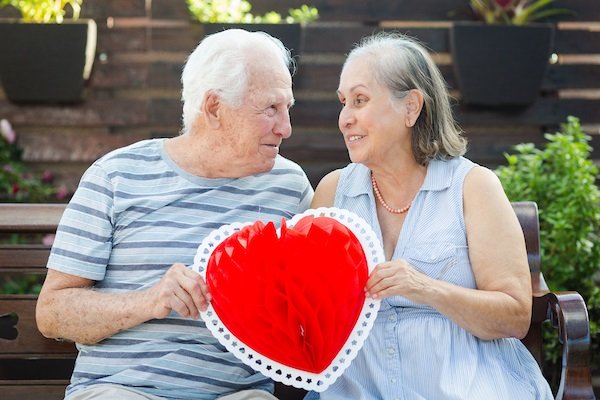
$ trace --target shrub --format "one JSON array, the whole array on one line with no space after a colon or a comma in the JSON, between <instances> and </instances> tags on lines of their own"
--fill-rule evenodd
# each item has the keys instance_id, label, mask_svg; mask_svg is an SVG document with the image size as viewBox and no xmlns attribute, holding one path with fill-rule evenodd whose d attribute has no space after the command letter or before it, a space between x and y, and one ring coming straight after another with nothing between
<instances>
[{"instance_id":1,"label":"shrub","mask_svg":"<svg viewBox=\"0 0 600 400\"><path fill-rule=\"evenodd\" d=\"M79 17L83 0L0 0L0 8L7 6L11 6L17 9L20 13L24 22L37 23L62 23L65 17L76 21ZM67 8L71 9L71 18L67 17Z\"/></svg>"},{"instance_id":2,"label":"shrub","mask_svg":"<svg viewBox=\"0 0 600 400\"><path fill-rule=\"evenodd\" d=\"M262 16L252 14L251 11L252 6L250 2L245 0L186 0L189 11L195 20L201 23L287 23L300 23L305 24L316 21L319 17L317 8L306 5L294 9L290 8L287 18L276 12L271 10Z\"/></svg>"},{"instance_id":3,"label":"shrub","mask_svg":"<svg viewBox=\"0 0 600 400\"><path fill-rule=\"evenodd\" d=\"M9 122L5 119L0 119L0 202L48 202L64 200L68 195L65 187L57 188L53 185L53 175L47 171L40 175L30 172L22 161L22 150L17 143L17 136ZM38 293L40 289L43 277L34 275L16 276L6 274L0 276L0 294L15 294ZM0 242L7 243L19 243L27 240L39 242L45 240L51 240L51 237L42 237L35 235L25 237L15 234L0 237Z\"/></svg>"},{"instance_id":4,"label":"shrub","mask_svg":"<svg viewBox=\"0 0 600 400\"><path fill-rule=\"evenodd\" d=\"M505 155L508 165L499 167L496 171L508 196L511 201L530 200L538 204L540 215L540 225L542 268L546 282L552 291L576 290L583 296L588 306L592 341L592 365L595 370L600 370L600 289L595 279L599 278L600 264L600 191L596 183L598 169L589 158L591 150L589 145L590 137L583 133L578 117L569 116L559 132L544 135L548 141L541 150L530 143L515 146L516 154ZM544 349L547 356L555 363L559 362L558 344L556 340Z\"/></svg>"},{"instance_id":5,"label":"shrub","mask_svg":"<svg viewBox=\"0 0 600 400\"><path fill-rule=\"evenodd\" d=\"M53 175L47 171L40 176L30 172L22 161L22 149L18 146L16 133L6 119L1 119L0 125L0 202L44 202L53 199L63 200L67 195L64 188L57 189L53 184Z\"/></svg>"}]
</instances>

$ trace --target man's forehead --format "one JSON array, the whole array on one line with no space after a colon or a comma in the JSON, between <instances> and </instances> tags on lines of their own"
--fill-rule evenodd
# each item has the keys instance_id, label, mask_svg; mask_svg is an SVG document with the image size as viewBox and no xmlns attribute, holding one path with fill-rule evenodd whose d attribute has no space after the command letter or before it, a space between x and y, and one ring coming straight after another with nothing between
<instances>
[{"instance_id":1,"label":"man's forehead","mask_svg":"<svg viewBox=\"0 0 600 400\"><path fill-rule=\"evenodd\" d=\"M265 86L261 87L256 87L248 93L248 99L253 102L274 104L279 103L285 103L283 104L293 103L294 101L293 93L291 87L287 88L278 88L271 86Z\"/></svg>"}]
</instances>

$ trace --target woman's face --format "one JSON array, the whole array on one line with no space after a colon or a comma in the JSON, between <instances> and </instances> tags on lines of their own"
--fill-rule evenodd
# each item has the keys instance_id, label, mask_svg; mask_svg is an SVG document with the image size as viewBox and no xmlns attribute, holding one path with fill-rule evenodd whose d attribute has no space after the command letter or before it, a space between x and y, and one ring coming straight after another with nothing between
<instances>
[{"instance_id":1,"label":"woman's face","mask_svg":"<svg viewBox=\"0 0 600 400\"><path fill-rule=\"evenodd\" d=\"M410 136L405 123L405 114L402 100L394 100L394 107L389 89L377 83L373 76L373 71L365 57L359 57L347 63L341 74L339 86L337 92L339 99L343 106L338 119L339 128L342 133L352 162L366 164L377 163L390 157L397 157L403 149L410 148Z\"/></svg>"}]
</instances>

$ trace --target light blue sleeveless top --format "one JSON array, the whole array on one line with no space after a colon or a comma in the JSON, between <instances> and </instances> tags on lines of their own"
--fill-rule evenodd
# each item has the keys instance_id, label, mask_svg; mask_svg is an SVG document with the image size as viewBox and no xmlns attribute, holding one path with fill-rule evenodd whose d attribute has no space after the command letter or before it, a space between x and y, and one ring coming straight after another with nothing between
<instances>
[{"instance_id":1,"label":"light blue sleeveless top","mask_svg":"<svg viewBox=\"0 0 600 400\"><path fill-rule=\"evenodd\" d=\"M507 399L553 399L552 393L535 360L524 345L518 339L480 340L428 305L418 304L400 296L383 299L376 321L363 348L347 370L329 389L320 395L321 400L341 399L430 400L461 399ZM463 209L463 184L466 175L476 164L462 157L449 160L432 160L428 167L426 178L407 215L392 259L403 258L420 271L434 278L469 288L477 288L469 258ZM382 243L381 230L377 219L369 169L359 164L351 164L342 170L333 206L353 211L370 223ZM318 399L317 393L310 393L306 399Z\"/></svg>"}]
</instances>

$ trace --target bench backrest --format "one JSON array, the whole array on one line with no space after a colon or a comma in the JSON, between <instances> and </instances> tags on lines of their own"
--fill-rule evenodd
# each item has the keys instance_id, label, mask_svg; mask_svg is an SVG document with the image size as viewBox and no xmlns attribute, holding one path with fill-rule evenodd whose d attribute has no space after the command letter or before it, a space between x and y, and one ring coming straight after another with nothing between
<instances>
[{"instance_id":1,"label":"bench backrest","mask_svg":"<svg viewBox=\"0 0 600 400\"><path fill-rule=\"evenodd\" d=\"M73 343L55 341L43 337L37 329L35 318L36 295L22 295L0 294L0 391L2 399L55 398L62 398L73 367L76 351ZM0 237L5 241L14 234L26 234L33 235L36 242L24 244L0 244L0 278L11 277L15 279L31 274L44 276L46 272L46 264L50 250L49 246L41 244L41 235L54 233L65 207L61 204L0 204Z\"/></svg>"},{"instance_id":2,"label":"bench backrest","mask_svg":"<svg viewBox=\"0 0 600 400\"><path fill-rule=\"evenodd\" d=\"M49 399L62 397L72 369L76 352L74 344L47 339L40 334L35 323L35 295L0 295L0 325L0 392L4 400L13 399L40 398ZM33 234L54 233L65 207L63 204L0 204L0 235L20 234L24 233ZM28 274L45 274L47 260L50 248L41 243L0 245L0 275L22 276ZM513 203L526 238L528 256L534 291L543 290L545 286L540 270L539 230L537 208L533 202ZM540 363L541 355L541 330L534 335L529 335L524 341ZM278 390L286 392L281 398L300 398L301 392L278 384Z\"/></svg>"}]
</instances>

